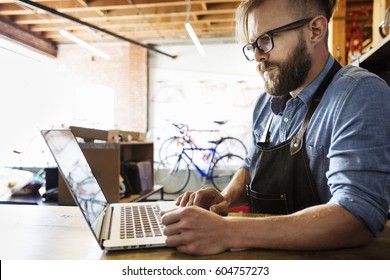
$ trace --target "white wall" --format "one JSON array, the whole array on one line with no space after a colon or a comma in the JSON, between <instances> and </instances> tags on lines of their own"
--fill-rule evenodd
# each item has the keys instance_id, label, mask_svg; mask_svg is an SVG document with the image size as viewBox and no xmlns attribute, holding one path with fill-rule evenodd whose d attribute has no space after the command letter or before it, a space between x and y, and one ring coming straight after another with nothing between
<instances>
[{"instance_id":1,"label":"white wall","mask_svg":"<svg viewBox=\"0 0 390 280\"><path fill-rule=\"evenodd\" d=\"M109 129L114 127L113 89L97 84L80 82L71 76L65 65L56 60L40 61L0 48L0 74L1 84L0 107L0 129L1 133L0 160L0 166L17 166L38 167L55 166L54 161L39 131L45 129L64 127L75 125L98 128ZM90 105L93 98L93 106Z\"/></svg>"},{"instance_id":2,"label":"white wall","mask_svg":"<svg viewBox=\"0 0 390 280\"><path fill-rule=\"evenodd\" d=\"M230 120L225 129L230 134L244 139L248 134L253 103L259 94L262 83L252 64L246 61L239 46L225 44L223 45L205 45L206 57L200 57L194 46L172 46L160 48L168 53L177 54L178 58L174 60L156 53L150 53L149 102L150 100L149 119L150 139L156 141L157 147L160 140L174 133L170 121L185 122L196 128L206 129L212 127L212 120ZM39 62L0 48L0 75L1 83L0 106L0 129L1 133L0 166L15 166L44 167L54 165L52 158L40 134L41 129L71 125L81 125L98 128L109 129L114 126L113 109L106 109L111 102L112 89L98 85L88 85L72 82L68 69L56 61ZM101 91L101 100L105 110L100 109L97 98L98 93L94 95L94 106L96 110L83 110L85 101L91 98L88 94L84 96L79 92L89 92L89 90L96 92ZM85 90L85 86L91 86L94 88ZM13 151L23 152L18 154Z\"/></svg>"},{"instance_id":3,"label":"white wall","mask_svg":"<svg viewBox=\"0 0 390 280\"><path fill-rule=\"evenodd\" d=\"M66 107L66 100L55 89L62 86L56 77L56 73L55 66L51 63L40 63L36 61L0 48L0 56L1 64L0 69L1 85L0 108L0 129L1 133L0 164L4 166L18 166L25 163L27 165L36 158L42 158L44 152L42 151L43 141L39 134L39 131L47 122L49 118L51 123L59 123L57 116L67 116L69 113L62 110ZM22 152L22 154L13 153L15 151ZM58 104L58 106L52 106L49 104ZM43 64L46 66L42 69Z\"/></svg>"},{"instance_id":4,"label":"white wall","mask_svg":"<svg viewBox=\"0 0 390 280\"><path fill-rule=\"evenodd\" d=\"M242 53L241 46L234 44L224 44L220 45L204 45L206 55L202 58L193 45L173 46L167 46L158 49L172 55L178 55L178 59L172 59L166 56L150 53L149 97L150 103L150 124L151 134L157 149L162 140L175 133L171 122L183 122L189 124L191 128L204 129L214 128L212 121L217 120L228 120L228 124L224 128L229 135L239 137L247 142L249 133L253 106L256 99L260 94L263 83L255 68L255 64L247 62Z\"/></svg>"}]
</instances>

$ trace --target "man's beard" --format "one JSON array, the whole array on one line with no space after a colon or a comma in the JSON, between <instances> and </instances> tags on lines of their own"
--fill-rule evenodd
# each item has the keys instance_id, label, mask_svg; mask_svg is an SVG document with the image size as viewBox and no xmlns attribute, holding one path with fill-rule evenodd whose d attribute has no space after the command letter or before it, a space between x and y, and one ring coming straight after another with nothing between
<instances>
[{"instance_id":1,"label":"man's beard","mask_svg":"<svg viewBox=\"0 0 390 280\"><path fill-rule=\"evenodd\" d=\"M273 96L287 96L293 91L301 86L304 82L307 76L312 64L312 59L308 53L306 43L296 47L293 52L289 55L289 59L282 63L271 63L267 61L260 62L257 67L265 82L265 88L268 93ZM265 79L262 70L269 68L274 68L267 79ZM304 42L303 38L300 38L302 43Z\"/></svg>"}]
</instances>

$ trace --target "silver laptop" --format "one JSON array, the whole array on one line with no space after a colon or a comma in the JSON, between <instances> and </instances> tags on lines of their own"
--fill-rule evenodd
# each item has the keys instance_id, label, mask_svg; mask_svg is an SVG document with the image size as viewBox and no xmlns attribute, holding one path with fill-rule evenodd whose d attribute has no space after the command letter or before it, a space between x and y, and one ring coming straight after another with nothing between
<instances>
[{"instance_id":1,"label":"silver laptop","mask_svg":"<svg viewBox=\"0 0 390 280\"><path fill-rule=\"evenodd\" d=\"M154 247L161 247L165 246L165 237L162 232L162 226L160 222L160 210L169 210L175 207L173 201L149 202L127 203L109 203L105 197L76 139L71 130L43 130L42 134L55 160L69 190L80 209L100 246L104 250L121 250ZM113 188L119 188L119 186L113 186Z\"/></svg>"}]
</instances>

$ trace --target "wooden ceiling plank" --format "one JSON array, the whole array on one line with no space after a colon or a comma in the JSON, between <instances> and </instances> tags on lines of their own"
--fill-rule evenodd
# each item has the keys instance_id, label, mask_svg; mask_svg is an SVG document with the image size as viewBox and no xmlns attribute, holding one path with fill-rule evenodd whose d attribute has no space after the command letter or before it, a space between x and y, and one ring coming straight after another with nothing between
<instances>
[{"instance_id":1,"label":"wooden ceiling plank","mask_svg":"<svg viewBox=\"0 0 390 280\"><path fill-rule=\"evenodd\" d=\"M47 5L48 7L53 8L57 10L62 13L75 13L73 12L81 13L89 11L104 10L123 10L150 9L154 9L163 7L167 8L182 7L186 10L186 2L181 0L173 2L171 1L167 1L155 3L146 4L126 5L115 5L109 3L117 3L118 1L105 1L94 1L88 4L88 6L66 7L58 7L55 5ZM11 11L10 8L1 9L0 12L1 15L10 15L27 14L31 14L31 10L21 9L18 5L13 5L16 9ZM233 0L214 0L210 1L204 0L199 1L190 1L193 5L197 4L201 5L219 3L223 3L227 2L232 3L238 3L241 1ZM51 2L58 3L58 1L49 1ZM38 2L45 2L43 1L35 1ZM236 7L236 5L232 7Z\"/></svg>"},{"instance_id":2,"label":"wooden ceiling plank","mask_svg":"<svg viewBox=\"0 0 390 280\"><path fill-rule=\"evenodd\" d=\"M33 1L24 0L23 2L34 7L38 9L43 10L51 14L59 17L64 18L75 23L77 23L93 29L96 31L107 34L117 39L125 41L138 46L149 50L169 57L173 58L177 57L175 55L171 55L162 51L159 50L149 45L144 44L133 39L123 37L108 30L103 29L98 26L89 23L59 12L57 10L32 2Z\"/></svg>"},{"instance_id":3,"label":"wooden ceiling plank","mask_svg":"<svg viewBox=\"0 0 390 280\"><path fill-rule=\"evenodd\" d=\"M113 32L127 32L131 29L131 34L142 33L133 38L145 38L144 34L149 34L146 40L155 41L160 41L168 38L177 41L172 34L172 30L177 30L179 40L183 39L183 25L186 20L187 1L183 0L68 0L34 0L34 2L47 6L62 13ZM65 19L60 19L35 9L27 8L15 3L22 0L0 0L0 15L6 17L20 25L54 42L61 42L60 38L52 39L51 35L45 35L51 33L56 36L56 28L62 28L79 32L83 32L84 27L78 26ZM241 0L191 0L191 14L190 21L196 30L199 37L206 36L210 37L214 34L220 37L220 32L212 28L223 25L234 25L234 13ZM355 20L367 27L372 20L372 14L373 0L346 0L348 12L357 13L367 9L369 16L357 16ZM346 16L347 26L351 20Z\"/></svg>"},{"instance_id":4,"label":"wooden ceiling plank","mask_svg":"<svg viewBox=\"0 0 390 280\"><path fill-rule=\"evenodd\" d=\"M95 17L81 17L80 20L90 22L101 22L108 21L113 22L119 20L128 20L140 18L144 17L149 19L158 18L177 17L181 17L186 16L186 12L178 12L180 13L175 13L155 14L151 13L142 15L143 16L137 15L127 15L117 16ZM19 18L19 17L14 20L18 24L26 25L39 24L51 24L53 21L42 18L28 19ZM233 13L234 9L230 10L221 10L223 11L218 10L214 11L210 10L206 11L193 11L189 14L192 16L218 15L229 15ZM62 19L55 22L66 22L66 19Z\"/></svg>"}]
</instances>

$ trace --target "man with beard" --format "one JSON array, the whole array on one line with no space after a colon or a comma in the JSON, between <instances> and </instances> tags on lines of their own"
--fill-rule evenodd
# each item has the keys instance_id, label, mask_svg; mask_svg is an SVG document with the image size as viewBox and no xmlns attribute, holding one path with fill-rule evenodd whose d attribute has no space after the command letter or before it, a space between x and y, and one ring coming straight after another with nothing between
<instances>
[{"instance_id":1,"label":"man with beard","mask_svg":"<svg viewBox=\"0 0 390 280\"><path fill-rule=\"evenodd\" d=\"M243 49L246 59L257 62L259 71L265 82L266 93L259 97L253 112L253 143L243 164L221 194L211 188L205 188L193 193L187 192L177 199L178 208L162 214L162 221L165 225L166 244L186 253L202 255L219 253L229 249L248 248L262 248L304 250L320 250L361 246L368 243L384 228L389 210L390 198L390 123L388 119L390 108L390 89L384 81L363 69L351 66L341 67L330 54L327 46L329 22L337 1L303 0L244 0L237 11L237 32L248 42ZM233 217L223 217L229 209L248 204L251 212L271 214L261 218Z\"/></svg>"}]
</instances>

